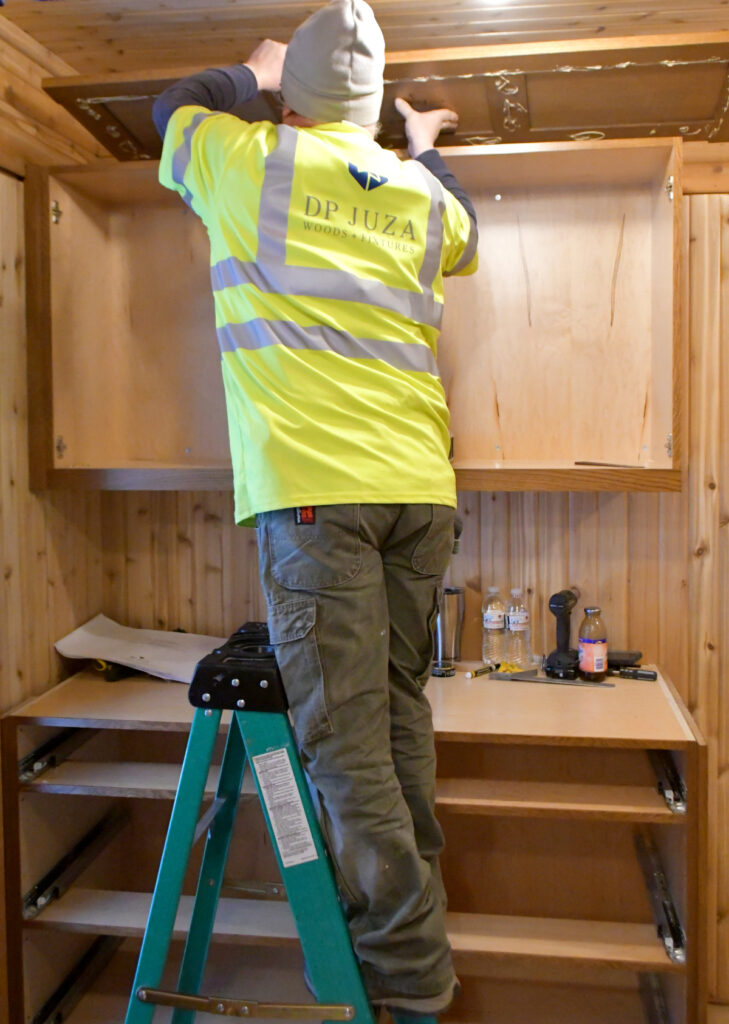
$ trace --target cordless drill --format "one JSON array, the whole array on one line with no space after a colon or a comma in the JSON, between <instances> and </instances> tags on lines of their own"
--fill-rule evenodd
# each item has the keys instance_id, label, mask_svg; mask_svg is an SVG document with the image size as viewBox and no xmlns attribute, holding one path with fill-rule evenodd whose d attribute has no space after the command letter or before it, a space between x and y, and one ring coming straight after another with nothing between
<instances>
[{"instance_id":1,"label":"cordless drill","mask_svg":"<svg viewBox=\"0 0 729 1024\"><path fill-rule=\"evenodd\" d=\"M547 676L560 679L576 679L578 674L579 655L577 651L570 648L571 614L579 595L575 590L565 589L550 596L548 607L556 618L556 635L557 647L548 656L544 664L544 671Z\"/></svg>"}]
</instances>

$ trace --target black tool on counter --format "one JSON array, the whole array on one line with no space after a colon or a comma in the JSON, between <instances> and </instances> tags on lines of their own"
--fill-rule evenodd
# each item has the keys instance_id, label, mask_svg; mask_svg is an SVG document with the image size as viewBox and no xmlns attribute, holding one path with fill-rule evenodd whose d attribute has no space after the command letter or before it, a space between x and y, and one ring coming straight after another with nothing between
<instances>
[{"instance_id":1,"label":"black tool on counter","mask_svg":"<svg viewBox=\"0 0 729 1024\"><path fill-rule=\"evenodd\" d=\"M642 651L630 651L608 650L608 669L616 669L637 666L642 656Z\"/></svg>"},{"instance_id":2,"label":"black tool on counter","mask_svg":"<svg viewBox=\"0 0 729 1024\"><path fill-rule=\"evenodd\" d=\"M565 589L552 595L549 600L549 608L556 618L556 638L557 646L546 658L543 666L545 674L552 678L567 680L575 680L578 675L579 656L577 651L570 648L571 614L579 596L573 589Z\"/></svg>"},{"instance_id":3,"label":"black tool on counter","mask_svg":"<svg viewBox=\"0 0 729 1024\"><path fill-rule=\"evenodd\" d=\"M651 681L657 680L657 672L653 670L639 667L634 667L608 668L607 676L617 676L621 678Z\"/></svg>"}]
</instances>

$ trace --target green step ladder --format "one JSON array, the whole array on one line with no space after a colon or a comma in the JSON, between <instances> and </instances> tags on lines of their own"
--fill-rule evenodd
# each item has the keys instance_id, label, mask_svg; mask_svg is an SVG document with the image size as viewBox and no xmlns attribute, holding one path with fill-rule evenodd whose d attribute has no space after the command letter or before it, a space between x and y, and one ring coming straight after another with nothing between
<instances>
[{"instance_id":1,"label":"green step ladder","mask_svg":"<svg viewBox=\"0 0 729 1024\"><path fill-rule=\"evenodd\" d=\"M188 696L195 710L124 1024L151 1024L157 1006L174 1007L171 1024L192 1024L196 1011L251 1019L270 1018L374 1023L310 793L288 717L286 697L264 623L246 623L223 645L198 663ZM200 993L245 769L251 770L300 940L306 966L318 1002L308 1004L272 1003ZM190 852L198 836L207 835L176 991L160 989ZM197 821L223 712L232 710L215 799Z\"/></svg>"}]
</instances>

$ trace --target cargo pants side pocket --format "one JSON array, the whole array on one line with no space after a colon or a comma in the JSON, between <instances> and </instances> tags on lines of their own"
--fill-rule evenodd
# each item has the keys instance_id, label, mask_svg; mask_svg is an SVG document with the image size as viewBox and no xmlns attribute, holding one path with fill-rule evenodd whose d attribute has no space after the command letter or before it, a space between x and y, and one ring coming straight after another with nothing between
<instances>
[{"instance_id":1,"label":"cargo pants side pocket","mask_svg":"<svg viewBox=\"0 0 729 1024\"><path fill-rule=\"evenodd\" d=\"M312 596L297 594L292 601L268 607L269 632L289 703L298 742L301 746L321 739L331 734L333 730L327 707L323 670L317 644L315 627L316 619L316 599Z\"/></svg>"}]
</instances>

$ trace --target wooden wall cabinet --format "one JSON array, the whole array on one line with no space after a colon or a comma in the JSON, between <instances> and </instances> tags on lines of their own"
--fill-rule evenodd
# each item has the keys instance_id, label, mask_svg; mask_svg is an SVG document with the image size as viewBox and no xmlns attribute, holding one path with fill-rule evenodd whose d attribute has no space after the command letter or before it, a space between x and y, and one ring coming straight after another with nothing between
<instances>
[{"instance_id":1,"label":"wooden wall cabinet","mask_svg":"<svg viewBox=\"0 0 729 1024\"><path fill-rule=\"evenodd\" d=\"M704 1024L706 946L703 902L706 759L705 744L666 678L653 683L619 680L605 688L468 679L460 671L455 678L429 682L439 755L438 809L447 839L443 868L449 899L448 927L464 992L447 1019L455 1024L615 1024ZM182 686L139 677L109 684L86 670L5 716L2 735L12 1024L47 1024L62 1009L67 1024L103 1024L123 1017L192 710ZM288 906L274 890L279 879L256 799L246 800L245 785L227 874L249 889L224 888L204 990L211 995L310 1002L303 987L300 951ZM683 935L671 948L666 916L660 909L656 919L646 880L663 878ZM184 896L175 935L184 937L190 900ZM654 857L645 871L638 852L647 848ZM196 868L193 863L183 892L193 892Z\"/></svg>"},{"instance_id":2,"label":"wooden wall cabinet","mask_svg":"<svg viewBox=\"0 0 729 1024\"><path fill-rule=\"evenodd\" d=\"M649 139L448 149L447 160L472 197L480 215L480 269L476 277L449 280L439 362L451 409L456 471L460 489L513 490L680 490L681 353L680 348L681 200L680 141ZM139 162L29 171L26 187L30 361L31 470L33 486L84 486L139 489L230 488L231 476L204 228L178 197L159 186L155 162Z\"/></svg>"}]
</instances>

